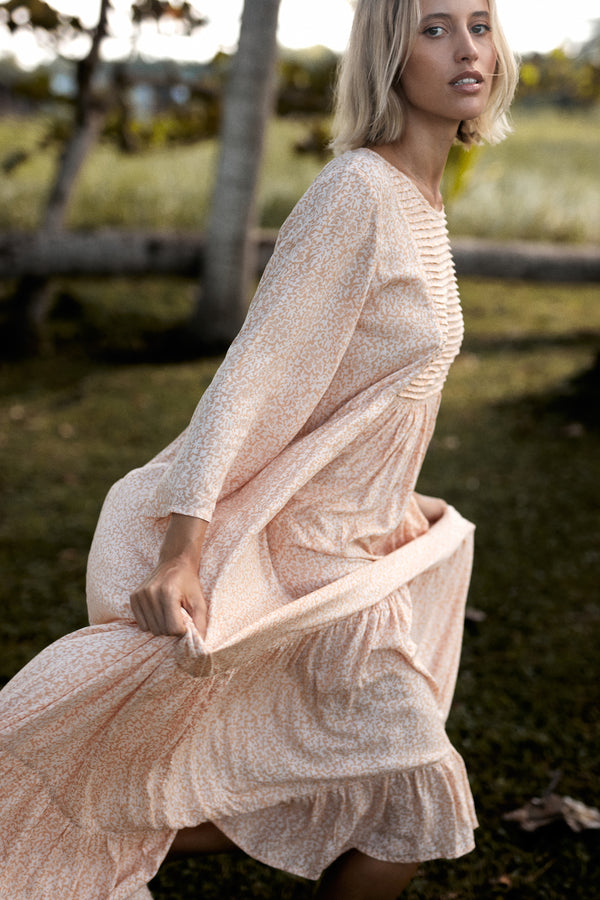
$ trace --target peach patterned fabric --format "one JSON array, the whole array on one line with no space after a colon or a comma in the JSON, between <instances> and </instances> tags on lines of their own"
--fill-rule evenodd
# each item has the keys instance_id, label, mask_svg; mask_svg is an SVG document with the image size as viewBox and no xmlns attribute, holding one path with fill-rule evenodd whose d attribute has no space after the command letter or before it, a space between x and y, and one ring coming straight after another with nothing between
<instances>
[{"instance_id":1,"label":"peach patterned fabric","mask_svg":"<svg viewBox=\"0 0 600 900\"><path fill-rule=\"evenodd\" d=\"M462 855L472 849L475 817L464 765L444 732L460 655L464 606L471 565L473 527L450 507L430 526L412 494L434 426L442 385L462 339L462 320L443 213L433 210L410 181L370 149L347 153L327 166L285 223L244 325L184 433L150 462L113 486L103 508L88 561L89 627L64 637L39 655L0 694L1 728L0 782L4 789L0 894L6 900L124 900L151 880L178 828L212 820L249 854L273 866L314 879L338 856L353 846L381 860L410 861ZM209 519L200 578L211 609L205 641L190 622L184 637L157 637L138 631L129 606L129 594L154 564L171 511Z\"/></svg>"}]
</instances>

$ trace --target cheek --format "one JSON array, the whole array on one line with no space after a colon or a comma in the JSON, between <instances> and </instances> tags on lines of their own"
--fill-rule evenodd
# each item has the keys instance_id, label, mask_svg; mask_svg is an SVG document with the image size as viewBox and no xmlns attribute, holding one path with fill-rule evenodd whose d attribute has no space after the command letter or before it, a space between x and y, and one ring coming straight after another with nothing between
<instances>
[{"instance_id":1,"label":"cheek","mask_svg":"<svg viewBox=\"0 0 600 900\"><path fill-rule=\"evenodd\" d=\"M418 69L419 71L418 61L415 61L413 54L406 64L399 83L404 88L410 87L416 80L418 83ZM417 78L415 78L415 67L417 71Z\"/></svg>"},{"instance_id":2,"label":"cheek","mask_svg":"<svg viewBox=\"0 0 600 900\"><path fill-rule=\"evenodd\" d=\"M422 57L417 53L413 52L405 68L400 80L400 84L406 95L419 95L427 93L431 79L435 74L435 63L428 57Z\"/></svg>"}]
</instances>

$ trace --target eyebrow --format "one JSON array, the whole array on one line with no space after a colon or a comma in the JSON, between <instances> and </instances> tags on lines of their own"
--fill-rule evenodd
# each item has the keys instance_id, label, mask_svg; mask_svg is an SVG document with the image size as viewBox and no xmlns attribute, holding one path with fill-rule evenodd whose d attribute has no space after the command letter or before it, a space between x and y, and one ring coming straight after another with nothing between
<instances>
[{"instance_id":1,"label":"eyebrow","mask_svg":"<svg viewBox=\"0 0 600 900\"><path fill-rule=\"evenodd\" d=\"M450 14L441 12L437 13L426 15L421 21L421 25L431 20L441 19L450 20L453 18ZM469 18L490 18L489 12L485 10L476 11L471 14Z\"/></svg>"}]
</instances>

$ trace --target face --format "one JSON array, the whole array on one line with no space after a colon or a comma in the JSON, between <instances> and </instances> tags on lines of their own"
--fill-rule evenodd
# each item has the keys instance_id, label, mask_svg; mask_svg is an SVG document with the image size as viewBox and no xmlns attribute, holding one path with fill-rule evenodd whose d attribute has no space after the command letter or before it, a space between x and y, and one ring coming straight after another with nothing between
<instances>
[{"instance_id":1,"label":"face","mask_svg":"<svg viewBox=\"0 0 600 900\"><path fill-rule=\"evenodd\" d=\"M416 117L429 121L447 122L450 128L464 120L476 118L484 111L490 95L497 56L494 46L487 0L421 0L421 18L415 44L399 82L406 102L408 124Z\"/></svg>"}]
</instances>

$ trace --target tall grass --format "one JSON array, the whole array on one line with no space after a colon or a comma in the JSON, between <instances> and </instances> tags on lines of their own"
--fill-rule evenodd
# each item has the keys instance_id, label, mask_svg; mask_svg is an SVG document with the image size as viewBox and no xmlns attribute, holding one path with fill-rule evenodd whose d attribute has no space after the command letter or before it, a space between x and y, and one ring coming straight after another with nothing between
<instances>
[{"instance_id":1,"label":"tall grass","mask_svg":"<svg viewBox=\"0 0 600 900\"><path fill-rule=\"evenodd\" d=\"M600 181L597 176L597 155L600 144L600 113L565 113L554 110L520 111L515 114L515 132L500 146L478 150L462 193L448 206L449 221L452 233L501 238L582 242L600 240ZM75 192L69 225L78 229L108 225L146 228L202 229L210 202L217 148L214 140L195 145L157 149L134 156L121 155L113 146L102 142L90 155ZM306 121L273 119L267 135L266 159L259 194L260 223L266 227L278 227L324 163L324 159L295 153L293 145L307 133ZM36 227L57 151L46 151L35 154L30 160L0 181L0 229ZM0 120L0 159L15 150L33 147L43 132L43 120L4 119Z\"/></svg>"},{"instance_id":2,"label":"tall grass","mask_svg":"<svg viewBox=\"0 0 600 900\"><path fill-rule=\"evenodd\" d=\"M582 241L596 242L600 240L600 179L598 175L598 149L600 145L600 111L578 114L545 109L530 110L518 109L514 117L514 131L501 145L481 150L469 175L467 188L449 208L449 224L451 232L500 239L522 239L577 242Z\"/></svg>"}]
</instances>

